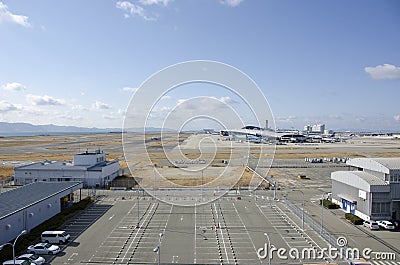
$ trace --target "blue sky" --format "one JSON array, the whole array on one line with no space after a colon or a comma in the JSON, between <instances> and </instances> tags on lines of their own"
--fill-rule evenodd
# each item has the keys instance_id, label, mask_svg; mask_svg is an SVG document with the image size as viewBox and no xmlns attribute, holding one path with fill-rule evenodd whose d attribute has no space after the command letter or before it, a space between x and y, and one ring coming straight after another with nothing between
<instances>
[{"instance_id":1,"label":"blue sky","mask_svg":"<svg viewBox=\"0 0 400 265\"><path fill-rule=\"evenodd\" d=\"M277 128L302 128L304 124L324 123L331 129L400 130L400 110L398 102L400 97L400 1L296 1L232 0L228 1L210 0L198 0L62 1L39 0L35 1L11 0L0 1L0 120L9 122L106 127L121 127L127 106L134 92L149 76L170 65L189 60L210 60L222 62L236 67L251 77L263 91L275 116ZM165 111L171 109L184 99L201 95L225 99L234 97L225 91L199 87L171 93L159 103L158 109Z\"/></svg>"}]
</instances>

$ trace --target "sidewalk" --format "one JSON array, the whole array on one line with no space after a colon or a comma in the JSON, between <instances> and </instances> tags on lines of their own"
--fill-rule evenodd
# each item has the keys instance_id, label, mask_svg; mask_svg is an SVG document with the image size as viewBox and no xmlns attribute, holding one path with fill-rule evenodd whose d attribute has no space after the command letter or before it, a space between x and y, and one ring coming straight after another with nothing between
<instances>
[{"instance_id":1,"label":"sidewalk","mask_svg":"<svg viewBox=\"0 0 400 265\"><path fill-rule=\"evenodd\" d=\"M340 209L331 210L324 208L324 228L331 234L336 237L344 236L347 240L348 244L346 245L353 248L357 247L361 251L362 249L369 248L375 251L394 252L392 250L369 235L363 232L358 228L354 225L349 222L344 218L345 212ZM322 208L318 201L313 202L309 202L305 203L305 213L315 221L319 224L321 224ZM400 258L397 254L397 259L400 259Z\"/></svg>"}]
</instances>

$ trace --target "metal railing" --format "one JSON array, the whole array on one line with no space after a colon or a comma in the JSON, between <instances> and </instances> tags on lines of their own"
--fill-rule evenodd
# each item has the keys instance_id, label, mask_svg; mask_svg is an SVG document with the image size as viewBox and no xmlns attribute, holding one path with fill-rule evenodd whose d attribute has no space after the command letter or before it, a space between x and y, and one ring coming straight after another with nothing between
<instances>
[{"instance_id":1,"label":"metal railing","mask_svg":"<svg viewBox=\"0 0 400 265\"><path fill-rule=\"evenodd\" d=\"M334 247L342 248L342 247L338 245L338 238L329 233L329 231L328 231L324 228L321 229L321 223L317 222L312 218L305 213L304 214L304 223L306 224L313 230L318 234L329 244ZM287 200L284 201L284 202L289 210L301 219L303 210L298 207L294 204ZM346 250L346 247L344 247L344 250Z\"/></svg>"}]
</instances>

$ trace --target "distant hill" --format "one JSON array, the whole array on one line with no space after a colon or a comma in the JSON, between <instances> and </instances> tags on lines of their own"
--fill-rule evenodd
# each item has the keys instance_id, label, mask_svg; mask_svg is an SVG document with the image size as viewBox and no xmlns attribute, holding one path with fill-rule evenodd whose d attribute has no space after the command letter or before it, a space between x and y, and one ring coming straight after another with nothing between
<instances>
[{"instance_id":1,"label":"distant hill","mask_svg":"<svg viewBox=\"0 0 400 265\"><path fill-rule=\"evenodd\" d=\"M28 123L16 123L0 122L0 134L5 134L10 135L14 134L35 133L40 133L44 134L49 133L94 133L98 132L99 133L103 133L111 131L121 131L121 129L102 129L93 127L89 128L73 126L62 126L50 124L46 125L35 125Z\"/></svg>"},{"instance_id":2,"label":"distant hill","mask_svg":"<svg viewBox=\"0 0 400 265\"><path fill-rule=\"evenodd\" d=\"M100 128L92 127L92 128L73 126L62 126L50 124L46 125L35 125L28 123L16 123L0 122L0 135L26 135L49 134L55 134L60 133L64 134L71 133L110 133L108 132L117 133L121 133L123 128ZM163 130L160 128L148 127L145 132L159 132ZM124 131L131 132L143 132L143 128L129 128ZM163 129L164 132L172 132L177 130L167 129Z\"/></svg>"}]
</instances>

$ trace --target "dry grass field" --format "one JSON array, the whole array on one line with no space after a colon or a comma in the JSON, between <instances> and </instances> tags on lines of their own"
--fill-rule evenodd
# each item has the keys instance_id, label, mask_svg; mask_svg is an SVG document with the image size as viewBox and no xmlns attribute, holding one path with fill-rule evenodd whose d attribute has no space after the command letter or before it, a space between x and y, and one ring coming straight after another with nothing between
<instances>
[{"instance_id":1,"label":"dry grass field","mask_svg":"<svg viewBox=\"0 0 400 265\"><path fill-rule=\"evenodd\" d=\"M117 134L98 134L51 136L8 137L0 138L0 181L13 175L14 165L45 160L56 161L71 161L74 154L83 150L94 150L98 148L107 152L107 160L118 159L125 175L130 176L122 149L122 135ZM327 144L293 145L276 146L276 151L274 155L274 147L270 145L250 145L251 153L256 157L280 159L290 159L347 157L351 158L360 157L400 157L400 141L375 142L371 140L370 142L341 143L336 145ZM168 169L173 165L167 161L182 158L172 151L167 158L162 148L162 144L168 153L178 144L184 145L192 140L186 141L191 134L146 133L144 138L139 134L128 134L124 136L126 141L139 142L143 139L148 152L133 154L135 168L141 170L148 168L148 163L157 164L160 169ZM243 155L242 149L246 151L246 143L239 144L222 141L215 141L219 144L217 154L199 153L196 142L187 149L183 149L184 159L192 160L199 159L213 159L212 167L223 167L222 160L240 159ZM229 179L219 180L209 176L205 176L203 181L219 185L218 181L224 181L236 186L247 186L253 177L251 172L245 171L236 185L237 179ZM167 181L159 186L166 185L171 182L184 186L200 186L202 181L197 178L191 178L189 174L186 178L169 176ZM278 176L282 172L271 169L269 174ZM244 170L239 166L237 170Z\"/></svg>"}]
</instances>

